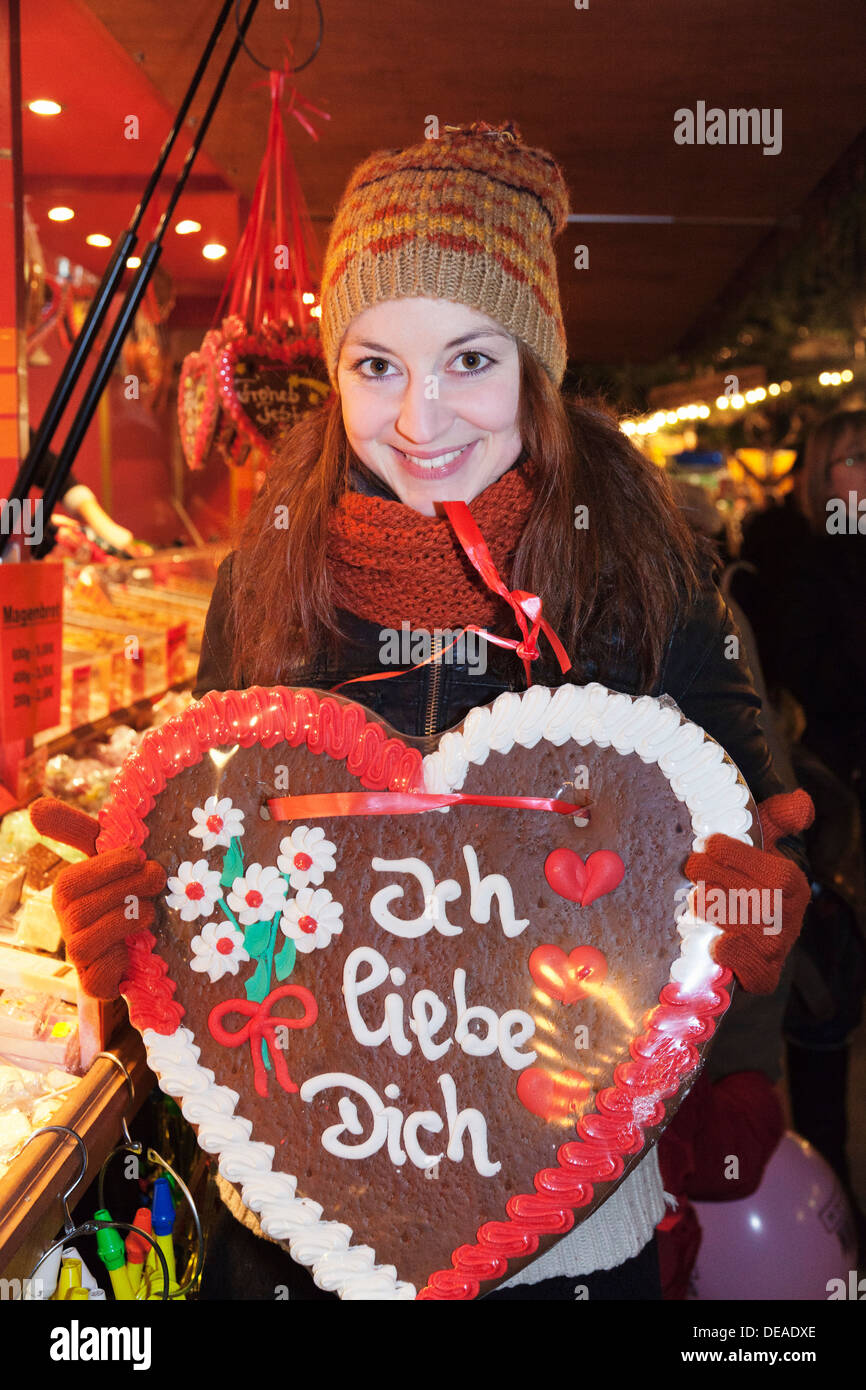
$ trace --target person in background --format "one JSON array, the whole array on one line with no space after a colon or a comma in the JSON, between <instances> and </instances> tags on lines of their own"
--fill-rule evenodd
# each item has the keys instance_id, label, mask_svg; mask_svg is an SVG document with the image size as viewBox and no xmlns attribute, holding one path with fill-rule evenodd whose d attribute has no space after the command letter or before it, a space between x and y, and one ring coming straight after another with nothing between
<instances>
[{"instance_id":1,"label":"person in background","mask_svg":"<svg viewBox=\"0 0 866 1390\"><path fill-rule=\"evenodd\" d=\"M837 411L811 428L797 458L794 488L783 504L757 514L745 528L741 558L730 585L752 624L778 726L790 734L789 752L799 784L808 790L816 806L816 819L806 838L812 873L812 898L794 960L792 993L785 1019L788 1082L794 1125L832 1165L854 1206L863 1250L866 1225L851 1185L847 1150L850 1043L861 1020L866 977L864 867L866 812L866 409Z\"/></svg>"}]
</instances>

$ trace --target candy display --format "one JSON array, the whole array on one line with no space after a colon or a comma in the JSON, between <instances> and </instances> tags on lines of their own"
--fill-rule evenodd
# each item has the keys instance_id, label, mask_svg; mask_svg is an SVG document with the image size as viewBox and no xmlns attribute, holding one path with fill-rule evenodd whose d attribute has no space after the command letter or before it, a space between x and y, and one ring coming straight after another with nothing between
<instances>
[{"instance_id":1,"label":"candy display","mask_svg":"<svg viewBox=\"0 0 866 1390\"><path fill-rule=\"evenodd\" d=\"M55 1065L39 1070L10 1062L0 1055L0 1177L4 1174L33 1131L41 1126L51 1122L54 1113L78 1081L78 1077ZM5 996L0 995L0 1010Z\"/></svg>"},{"instance_id":2,"label":"candy display","mask_svg":"<svg viewBox=\"0 0 866 1390\"><path fill-rule=\"evenodd\" d=\"M121 987L163 1090L174 1097L263 1233L284 1244L321 1287L349 1299L467 1299L493 1288L596 1211L653 1145L696 1078L729 996L730 973L716 965L708 948L720 929L697 916L683 860L717 830L748 842L752 819L748 789L721 748L668 701L624 696L594 684L505 694L470 715L426 754L350 700L285 688L211 694L145 738L120 771L101 814L100 850L141 843L169 874L153 930L129 937L130 967Z\"/></svg>"}]
</instances>

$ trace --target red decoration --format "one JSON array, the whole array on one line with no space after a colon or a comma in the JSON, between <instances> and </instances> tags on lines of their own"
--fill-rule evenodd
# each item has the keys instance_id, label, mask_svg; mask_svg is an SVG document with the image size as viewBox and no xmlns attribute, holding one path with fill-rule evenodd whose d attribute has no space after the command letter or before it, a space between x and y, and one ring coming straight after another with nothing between
<instances>
[{"instance_id":1,"label":"red decoration","mask_svg":"<svg viewBox=\"0 0 866 1390\"><path fill-rule=\"evenodd\" d=\"M517 1084L517 1094L522 1104L532 1113L546 1121L573 1119L592 1093L592 1086L582 1074L574 1071L549 1072L536 1066L532 1066L519 1073Z\"/></svg>"},{"instance_id":2,"label":"red decoration","mask_svg":"<svg viewBox=\"0 0 866 1390\"><path fill-rule=\"evenodd\" d=\"M522 590L509 590L497 570L483 536L466 503L461 501L443 502L444 510L467 556L488 587L498 593L511 607L522 636L521 641L496 636L471 623L466 630L478 632L496 645L513 649L523 662L528 687L531 683L530 663L540 657L537 643L539 633L543 631L554 650L563 675L573 666L562 644L548 622L543 618L541 600L538 596Z\"/></svg>"},{"instance_id":3,"label":"red decoration","mask_svg":"<svg viewBox=\"0 0 866 1390\"><path fill-rule=\"evenodd\" d=\"M267 1078L262 1053L263 1043L267 1046L274 1065L276 1077L284 1092L297 1093L298 1087L289 1076L284 1050L280 1045L276 1035L279 1028L301 1029L311 1026L318 1018L318 1007L312 993L304 986L284 985L275 989L260 1004L245 998L235 998L222 1001L213 1008L208 1017L209 1030L216 1041L225 1047L235 1047L249 1042L253 1064L255 1090L262 1096L268 1096ZM305 1007L302 1016L297 1018L270 1015L270 1009L277 1000L286 997L297 997ZM247 1016L247 1021L237 1032L229 1032L223 1024L224 1017L232 1012Z\"/></svg>"},{"instance_id":4,"label":"red decoration","mask_svg":"<svg viewBox=\"0 0 866 1390\"><path fill-rule=\"evenodd\" d=\"M599 850L590 855L585 863L575 851L563 847L551 852L545 862L545 876L550 885L560 896L587 907L598 898L614 890L622 880L625 870L624 861L613 851Z\"/></svg>"},{"instance_id":5,"label":"red decoration","mask_svg":"<svg viewBox=\"0 0 866 1390\"><path fill-rule=\"evenodd\" d=\"M602 952L588 945L577 946L567 957L564 950L554 945L543 945L532 951L529 960L530 974L535 982L545 993L567 1005L591 995L590 984L596 987L604 982L608 971L607 960Z\"/></svg>"}]
</instances>

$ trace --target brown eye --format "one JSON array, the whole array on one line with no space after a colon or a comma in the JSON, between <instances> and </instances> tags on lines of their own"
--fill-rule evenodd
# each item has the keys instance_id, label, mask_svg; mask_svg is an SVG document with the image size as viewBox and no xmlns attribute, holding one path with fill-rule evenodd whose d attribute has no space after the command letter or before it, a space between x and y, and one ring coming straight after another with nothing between
<instances>
[{"instance_id":1,"label":"brown eye","mask_svg":"<svg viewBox=\"0 0 866 1390\"><path fill-rule=\"evenodd\" d=\"M495 361L484 353L474 350L468 350L461 353L457 361L463 364L463 368L457 371L457 375L472 376L477 375L484 371Z\"/></svg>"}]
</instances>

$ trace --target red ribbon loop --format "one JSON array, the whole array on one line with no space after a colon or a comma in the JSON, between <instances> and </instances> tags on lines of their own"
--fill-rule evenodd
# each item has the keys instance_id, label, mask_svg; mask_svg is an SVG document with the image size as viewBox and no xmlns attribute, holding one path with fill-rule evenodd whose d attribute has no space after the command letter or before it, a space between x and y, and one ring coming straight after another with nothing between
<instances>
[{"instance_id":1,"label":"red ribbon loop","mask_svg":"<svg viewBox=\"0 0 866 1390\"><path fill-rule=\"evenodd\" d=\"M289 1075L283 1049L278 1045L276 1031L280 1026L295 1029L308 1027L316 1021L318 1014L317 1002L311 992L303 986L283 985L274 990L260 1003L248 999L233 998L216 1005L208 1015L208 1028L215 1040L225 1047L238 1047L249 1041L253 1063L255 1088L258 1094L266 1097L268 1093L267 1078L262 1052L263 1040L273 1062L277 1079L283 1090L291 1093L299 1090ZM277 1000L289 996L299 998L305 1007L301 1018L270 1017L270 1009ZM247 1016L248 1021L237 1031L229 1032L221 1021L228 1013L238 1013Z\"/></svg>"},{"instance_id":2,"label":"red ribbon loop","mask_svg":"<svg viewBox=\"0 0 866 1390\"><path fill-rule=\"evenodd\" d=\"M443 502L443 507L459 541L467 556L488 587L498 593L511 606L522 635L522 641L498 637L474 625L468 628L500 646L513 649L522 661L526 675L527 685L531 685L530 663L541 656L536 640L542 630L553 648L563 674L571 668L571 663L562 644L542 614L542 604L539 596L522 590L509 590L499 575L484 539L464 501Z\"/></svg>"}]
</instances>

